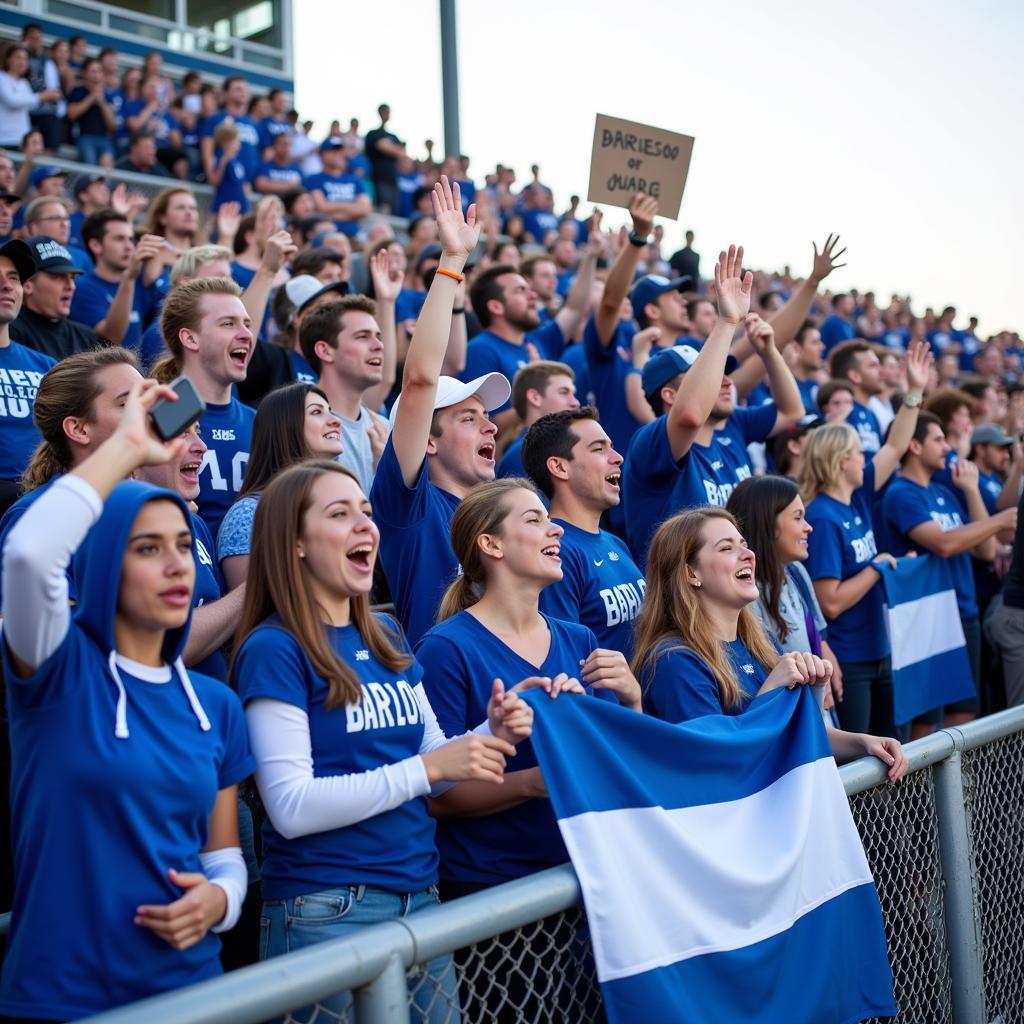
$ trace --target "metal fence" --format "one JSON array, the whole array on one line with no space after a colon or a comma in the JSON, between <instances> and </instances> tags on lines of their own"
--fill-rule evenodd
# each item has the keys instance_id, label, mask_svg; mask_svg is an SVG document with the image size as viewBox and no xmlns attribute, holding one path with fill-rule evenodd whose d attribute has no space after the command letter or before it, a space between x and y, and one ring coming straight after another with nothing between
<instances>
[{"instance_id":1,"label":"metal fence","mask_svg":"<svg viewBox=\"0 0 1024 1024\"><path fill-rule=\"evenodd\" d=\"M879 891L902 1024L1024 1022L1024 708L1015 708L907 745L910 772L897 787L886 782L881 763L869 758L844 767L841 774ZM578 884L570 866L566 865L340 939L236 971L223 977L92 1018L93 1024L250 1024L279 1016L305 1024L439 1022L589 1022L603 1019ZM843 950L823 951L819 969L843 970ZM430 962L453 955L457 984L450 971Z\"/></svg>"}]
</instances>

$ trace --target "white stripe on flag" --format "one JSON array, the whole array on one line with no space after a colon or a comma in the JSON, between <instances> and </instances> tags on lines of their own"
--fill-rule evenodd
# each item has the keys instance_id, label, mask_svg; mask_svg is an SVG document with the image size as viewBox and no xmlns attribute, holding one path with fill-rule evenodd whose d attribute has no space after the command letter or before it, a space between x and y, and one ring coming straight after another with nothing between
<instances>
[{"instance_id":1,"label":"white stripe on flag","mask_svg":"<svg viewBox=\"0 0 1024 1024\"><path fill-rule=\"evenodd\" d=\"M893 672L963 646L965 642L955 591L946 590L888 608Z\"/></svg>"},{"instance_id":2,"label":"white stripe on flag","mask_svg":"<svg viewBox=\"0 0 1024 1024\"><path fill-rule=\"evenodd\" d=\"M703 954L742 948L778 934L824 902L872 879L833 758L824 758L795 768L758 793L733 801L669 810L660 807L628 808L579 814L559 822L585 897L598 976L602 983L627 977Z\"/></svg>"}]
</instances>

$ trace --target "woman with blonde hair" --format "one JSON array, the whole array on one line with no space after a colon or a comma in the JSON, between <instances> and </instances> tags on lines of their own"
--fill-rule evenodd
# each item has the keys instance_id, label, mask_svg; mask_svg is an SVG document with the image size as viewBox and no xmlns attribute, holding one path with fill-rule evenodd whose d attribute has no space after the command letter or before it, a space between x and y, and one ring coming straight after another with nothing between
<instances>
[{"instance_id":1,"label":"woman with blonde hair","mask_svg":"<svg viewBox=\"0 0 1024 1024\"><path fill-rule=\"evenodd\" d=\"M287 468L266 486L256 510L252 542L251 569L232 678L243 701L257 767L256 779L265 807L261 960L300 949L384 920L400 918L436 903L437 853L426 798L467 779L500 793L505 760L531 731L532 711L515 695L493 686L478 721L451 740L442 733L423 687L423 674L395 620L372 612L368 598L380 539L368 502L353 473L332 461L314 460ZM457 998L451 961L444 956L426 965L431 980L411 979L415 1003L427 1022L447 1020ZM333 1013L344 1013L352 1000L346 993L320 1004ZM299 1020L315 1013L312 1009L295 1014Z\"/></svg>"}]
</instances>

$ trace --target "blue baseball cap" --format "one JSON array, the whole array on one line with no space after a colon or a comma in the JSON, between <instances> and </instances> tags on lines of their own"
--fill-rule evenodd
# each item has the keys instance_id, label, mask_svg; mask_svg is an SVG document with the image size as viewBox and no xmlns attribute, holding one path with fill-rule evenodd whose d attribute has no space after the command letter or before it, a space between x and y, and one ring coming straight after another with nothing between
<instances>
[{"instance_id":1,"label":"blue baseball cap","mask_svg":"<svg viewBox=\"0 0 1024 1024\"><path fill-rule=\"evenodd\" d=\"M673 290L678 290L693 283L691 276L684 276L671 280L660 275L646 275L638 280L633 286L629 294L634 316L638 318L645 306L656 301L659 296Z\"/></svg>"},{"instance_id":2,"label":"blue baseball cap","mask_svg":"<svg viewBox=\"0 0 1024 1024\"><path fill-rule=\"evenodd\" d=\"M49 165L36 168L32 173L30 180L32 186L37 188L42 181L49 178L66 176L66 172L56 166Z\"/></svg>"},{"instance_id":3,"label":"blue baseball cap","mask_svg":"<svg viewBox=\"0 0 1024 1024\"><path fill-rule=\"evenodd\" d=\"M343 149L345 145L344 141L337 137L329 137L320 144L319 152L323 152L334 149Z\"/></svg>"},{"instance_id":4,"label":"blue baseball cap","mask_svg":"<svg viewBox=\"0 0 1024 1024\"><path fill-rule=\"evenodd\" d=\"M692 366L698 357L700 350L692 345L677 345L670 348L658 350L649 358L642 371L642 386L644 393L648 397L655 394L679 374L687 372ZM730 354L726 359L725 373L729 374L735 371L740 365L736 357Z\"/></svg>"}]
</instances>

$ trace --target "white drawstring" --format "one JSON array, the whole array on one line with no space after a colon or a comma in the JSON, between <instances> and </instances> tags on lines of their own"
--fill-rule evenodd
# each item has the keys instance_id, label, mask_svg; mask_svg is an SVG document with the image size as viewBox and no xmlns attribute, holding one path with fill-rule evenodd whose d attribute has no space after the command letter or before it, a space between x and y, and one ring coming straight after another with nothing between
<instances>
[{"instance_id":1,"label":"white drawstring","mask_svg":"<svg viewBox=\"0 0 1024 1024\"><path fill-rule=\"evenodd\" d=\"M211 725L201 705L192 685L190 678L180 656L173 664L187 696L191 707L199 722L202 732L211 730Z\"/></svg>"},{"instance_id":2,"label":"white drawstring","mask_svg":"<svg viewBox=\"0 0 1024 1024\"><path fill-rule=\"evenodd\" d=\"M115 723L115 738L124 739L129 737L126 712L127 700L126 690L118 670L116 662L117 652L111 650L108 661L108 666L117 688L118 694Z\"/></svg>"}]
</instances>

